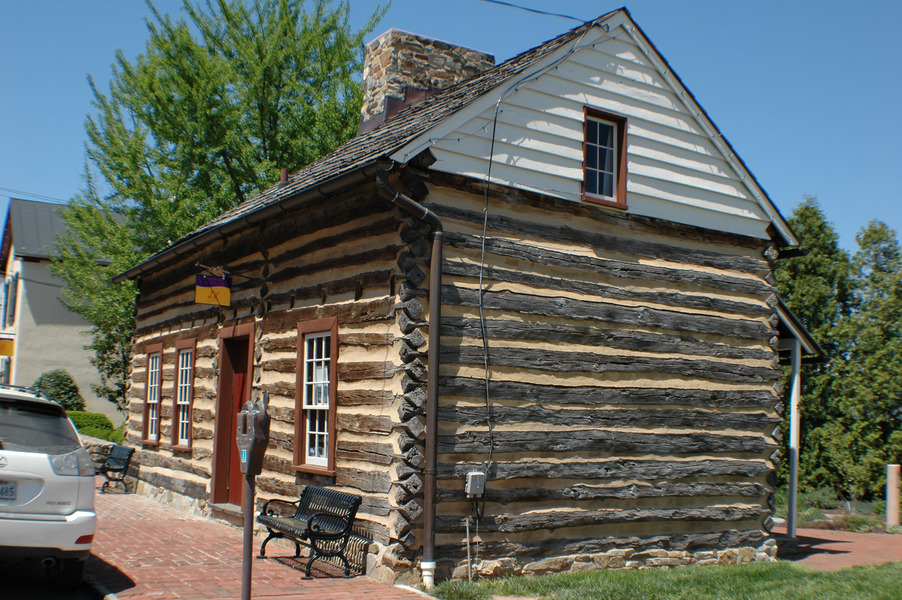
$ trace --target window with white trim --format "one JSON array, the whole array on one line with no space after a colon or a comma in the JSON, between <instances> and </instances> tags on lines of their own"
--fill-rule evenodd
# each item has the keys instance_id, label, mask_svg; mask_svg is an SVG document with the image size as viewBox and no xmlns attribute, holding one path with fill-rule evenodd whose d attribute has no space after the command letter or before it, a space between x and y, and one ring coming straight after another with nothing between
<instances>
[{"instance_id":1,"label":"window with white trim","mask_svg":"<svg viewBox=\"0 0 902 600\"><path fill-rule=\"evenodd\" d=\"M193 384L194 380L195 348L195 339L178 341L176 345L177 353L175 392L173 416L173 446L185 448L190 448L192 440Z\"/></svg>"},{"instance_id":2,"label":"window with white trim","mask_svg":"<svg viewBox=\"0 0 902 600\"><path fill-rule=\"evenodd\" d=\"M298 386L297 409L295 461L298 469L319 472L334 470L336 397L337 321L335 318L298 323Z\"/></svg>"},{"instance_id":3,"label":"window with white trim","mask_svg":"<svg viewBox=\"0 0 902 600\"><path fill-rule=\"evenodd\" d=\"M588 108L585 113L584 150L584 179L583 183L584 199L592 202L626 208L626 118Z\"/></svg>"},{"instance_id":4,"label":"window with white trim","mask_svg":"<svg viewBox=\"0 0 902 600\"><path fill-rule=\"evenodd\" d=\"M146 377L146 389L144 419L144 442L159 443L160 435L160 406L162 383L162 345L148 349Z\"/></svg>"}]
</instances>

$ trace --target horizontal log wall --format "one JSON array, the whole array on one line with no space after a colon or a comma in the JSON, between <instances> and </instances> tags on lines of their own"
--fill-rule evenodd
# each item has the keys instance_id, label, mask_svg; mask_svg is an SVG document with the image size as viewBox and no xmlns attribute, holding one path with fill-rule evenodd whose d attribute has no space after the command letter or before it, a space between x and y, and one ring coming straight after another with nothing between
<instances>
[{"instance_id":1,"label":"horizontal log wall","mask_svg":"<svg viewBox=\"0 0 902 600\"><path fill-rule=\"evenodd\" d=\"M437 555L446 569L466 558L465 519L473 507L463 488L468 470L489 466L483 517L479 520L480 552L483 557L513 557L522 563L548 556L606 551L618 547L678 550L759 545L765 538L780 415L774 292L766 245L747 238L637 218L523 192L490 187L450 175L432 175L428 206L442 217L445 229L439 427ZM486 379L483 331L488 339L488 375ZM482 236L485 201L488 205L485 242Z\"/></svg>"},{"instance_id":2,"label":"horizontal log wall","mask_svg":"<svg viewBox=\"0 0 902 600\"><path fill-rule=\"evenodd\" d=\"M386 545L400 541L412 547L417 543L410 522L421 514L421 508L407 490L392 494L393 482L411 475L410 462L419 465L423 457L411 442L416 439L398 414L404 400L402 382L411 376L400 350L422 346L425 339L416 328L402 331L399 314L409 323L421 317L423 303L413 307L398 298L412 260L419 262L425 249L424 233L368 187L341 200L331 199L248 230L244 235L217 242L172 266L145 277L141 284L130 392L129 441L140 443L147 345L164 345L162 440L158 447L147 447L140 453L142 477L149 483L205 500L210 500L221 328L241 323L255 323L252 387L256 398L266 391L270 397L271 435L262 473L257 479L259 497L296 498L303 483L318 483L364 496L359 515L362 529L376 541ZM326 477L297 473L294 465L296 407L295 402L298 322L337 316L339 341L336 476ZM170 448L176 340L196 337L197 349L192 451L188 452ZM224 308L194 304L194 278L199 264L227 269L233 276L232 305Z\"/></svg>"}]
</instances>

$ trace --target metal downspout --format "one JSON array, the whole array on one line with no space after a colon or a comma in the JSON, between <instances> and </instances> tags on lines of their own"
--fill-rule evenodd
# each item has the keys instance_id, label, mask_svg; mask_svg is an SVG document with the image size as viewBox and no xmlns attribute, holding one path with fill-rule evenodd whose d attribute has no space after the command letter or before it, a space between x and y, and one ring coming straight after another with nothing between
<instances>
[{"instance_id":1,"label":"metal downspout","mask_svg":"<svg viewBox=\"0 0 902 600\"><path fill-rule=\"evenodd\" d=\"M424 586L430 589L434 586L434 576L436 564L434 553L436 505L435 497L437 457L437 435L438 383L440 344L440 326L442 265L443 225L438 216L421 204L403 194L390 186L387 180L389 171L385 168L377 174L377 188L382 196L428 225L433 231L433 240L430 265L429 320L427 372L429 376L426 403L425 457L424 480L424 534L422 568Z\"/></svg>"}]
</instances>

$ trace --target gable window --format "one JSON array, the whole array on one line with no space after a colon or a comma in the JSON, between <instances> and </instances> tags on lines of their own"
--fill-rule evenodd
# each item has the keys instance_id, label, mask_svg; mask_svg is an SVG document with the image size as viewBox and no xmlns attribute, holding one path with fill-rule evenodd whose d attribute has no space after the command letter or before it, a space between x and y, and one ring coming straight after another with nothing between
<instances>
[{"instance_id":1,"label":"gable window","mask_svg":"<svg viewBox=\"0 0 902 600\"><path fill-rule=\"evenodd\" d=\"M192 438L192 419L195 352L196 343L194 339L177 341L176 346L177 354L175 391L173 417L173 438L172 443L174 447L190 449Z\"/></svg>"},{"instance_id":2,"label":"gable window","mask_svg":"<svg viewBox=\"0 0 902 600\"><path fill-rule=\"evenodd\" d=\"M143 432L144 442L155 444L159 442L160 436L160 405L162 382L162 344L149 346L147 350L146 379Z\"/></svg>"},{"instance_id":3,"label":"gable window","mask_svg":"<svg viewBox=\"0 0 902 600\"><path fill-rule=\"evenodd\" d=\"M593 109L587 108L585 112L584 139L583 197L587 201L613 206L626 209L626 133L627 123L625 118Z\"/></svg>"},{"instance_id":4,"label":"gable window","mask_svg":"<svg viewBox=\"0 0 902 600\"><path fill-rule=\"evenodd\" d=\"M297 470L325 473L334 473L335 435L337 366L337 318L298 323L298 379L296 403L296 435L295 462Z\"/></svg>"}]
</instances>

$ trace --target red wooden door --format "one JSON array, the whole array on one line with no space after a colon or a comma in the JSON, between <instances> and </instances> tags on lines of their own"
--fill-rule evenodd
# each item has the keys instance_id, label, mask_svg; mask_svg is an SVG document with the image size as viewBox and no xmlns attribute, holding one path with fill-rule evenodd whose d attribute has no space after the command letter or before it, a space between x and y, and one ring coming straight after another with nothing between
<instances>
[{"instance_id":1,"label":"red wooden door","mask_svg":"<svg viewBox=\"0 0 902 600\"><path fill-rule=\"evenodd\" d=\"M246 392L248 363L247 359L248 341L245 337L229 341L233 351L229 353L233 374L231 390L231 405L229 430L229 466L227 502L234 504L241 505L243 500L243 475L240 471L240 458L236 440L237 428L237 414L242 408L247 396Z\"/></svg>"},{"instance_id":2,"label":"red wooden door","mask_svg":"<svg viewBox=\"0 0 902 600\"><path fill-rule=\"evenodd\" d=\"M240 470L240 460L236 440L237 415L248 398L251 348L251 335L241 335L244 331L236 331L237 335L221 337L220 373L214 446L212 503L227 503L241 505L243 500L243 485L244 477Z\"/></svg>"}]
</instances>

